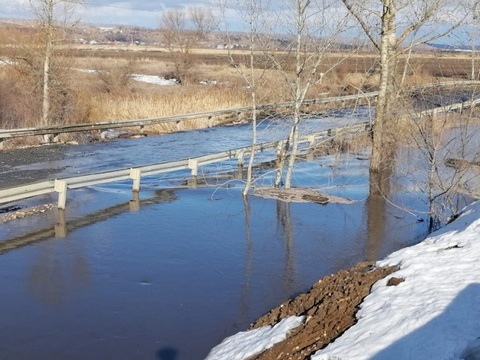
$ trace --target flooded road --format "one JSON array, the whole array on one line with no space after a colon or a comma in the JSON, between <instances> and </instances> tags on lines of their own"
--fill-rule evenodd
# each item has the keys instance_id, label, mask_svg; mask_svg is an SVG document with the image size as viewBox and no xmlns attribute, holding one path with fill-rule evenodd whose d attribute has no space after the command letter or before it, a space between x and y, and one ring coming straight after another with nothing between
<instances>
[{"instance_id":1,"label":"flooded road","mask_svg":"<svg viewBox=\"0 0 480 360\"><path fill-rule=\"evenodd\" d=\"M248 146L251 142L252 132L251 123L239 126L225 126L201 130L175 133L138 139L121 139L75 146L57 145L0 152L0 188L49 179L66 177L78 175L184 159L226 150ZM308 118L303 121L300 131L304 134L336 127L354 124L371 118L371 110L366 107L354 109L349 109L333 112L329 117ZM258 126L258 143L283 139L287 136L290 123L284 119L270 119L261 121Z\"/></svg>"},{"instance_id":2,"label":"flooded road","mask_svg":"<svg viewBox=\"0 0 480 360\"><path fill-rule=\"evenodd\" d=\"M355 200L354 204L290 204L251 196L247 205L241 200L241 182L233 182L226 187L196 189L159 189L153 178L136 203L132 200L128 183L82 189L69 200L65 222L53 213L0 225L0 265L3 289L0 304L6 310L0 326L0 353L8 359L106 359L203 359L211 348L227 336L245 329L249 323L283 301L307 289L321 277L366 259L378 259L395 250L421 240L425 232L425 225L394 206L384 203L385 212L372 229L369 217L378 215L368 202L368 162L351 156L330 156L299 164L296 181ZM413 206L420 206L412 195L407 201ZM263 181L268 181L268 170Z\"/></svg>"},{"instance_id":3,"label":"flooded road","mask_svg":"<svg viewBox=\"0 0 480 360\"><path fill-rule=\"evenodd\" d=\"M227 336L246 329L250 323L277 305L305 290L322 277L365 260L379 259L398 249L421 241L426 234L424 194L407 184L391 187L385 197L369 198L368 152L367 148L364 152L323 156L300 162L296 166L293 184L354 200L353 204L292 204L250 196L247 204L241 199L242 181L221 176L220 172L234 170L235 163L206 166L199 174L203 187L194 190L181 186L189 176L188 170L143 178L139 197L132 200L131 183L127 181L69 191L66 212L47 212L37 216L0 224L0 270L2 274L0 305L4 310L0 324L0 354L7 359L132 359L193 360L205 358L211 348ZM248 145L250 130L246 125L237 133L238 128L222 128L136 140L123 140L65 148L64 153L55 160L35 162L22 166L9 166L5 174L49 168L54 176L64 176L182 158ZM276 138L286 127L271 121L262 124L262 142ZM272 184L274 174L269 167L258 170L256 186ZM335 119L305 122L319 130L330 127ZM37 198L28 202L55 202L55 195ZM359 120L343 118L344 122L351 123Z\"/></svg>"}]
</instances>

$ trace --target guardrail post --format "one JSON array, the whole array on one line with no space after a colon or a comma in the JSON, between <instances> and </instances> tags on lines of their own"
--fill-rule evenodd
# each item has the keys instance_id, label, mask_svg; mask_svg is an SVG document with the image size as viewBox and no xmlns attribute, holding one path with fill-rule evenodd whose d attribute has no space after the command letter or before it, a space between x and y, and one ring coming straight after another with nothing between
<instances>
[{"instance_id":1,"label":"guardrail post","mask_svg":"<svg viewBox=\"0 0 480 360\"><path fill-rule=\"evenodd\" d=\"M198 160L194 159L189 159L188 162L188 168L191 169L191 176L197 176L198 174Z\"/></svg>"},{"instance_id":2,"label":"guardrail post","mask_svg":"<svg viewBox=\"0 0 480 360\"><path fill-rule=\"evenodd\" d=\"M4 146L4 141L5 139L4 138L0 138L0 150L2 150Z\"/></svg>"},{"instance_id":3,"label":"guardrail post","mask_svg":"<svg viewBox=\"0 0 480 360\"><path fill-rule=\"evenodd\" d=\"M237 163L238 167L243 167L243 163L245 152L243 151L238 151L236 154L237 159Z\"/></svg>"},{"instance_id":4,"label":"guardrail post","mask_svg":"<svg viewBox=\"0 0 480 360\"><path fill-rule=\"evenodd\" d=\"M243 171L243 167L239 166L238 166L236 171L235 174L235 179L239 180L243 180L243 176L244 172Z\"/></svg>"},{"instance_id":5,"label":"guardrail post","mask_svg":"<svg viewBox=\"0 0 480 360\"><path fill-rule=\"evenodd\" d=\"M130 168L130 177L133 181L132 190L134 193L140 191L141 173L140 169L136 169L132 168L131 170Z\"/></svg>"},{"instance_id":6,"label":"guardrail post","mask_svg":"<svg viewBox=\"0 0 480 360\"><path fill-rule=\"evenodd\" d=\"M315 135L309 135L307 138L307 140L309 144L309 146L313 146L315 143L316 138Z\"/></svg>"},{"instance_id":7,"label":"guardrail post","mask_svg":"<svg viewBox=\"0 0 480 360\"><path fill-rule=\"evenodd\" d=\"M58 194L58 209L64 210L66 206L67 189L67 185L66 181L62 180L57 180L56 178L54 185L54 190L59 193Z\"/></svg>"}]
</instances>

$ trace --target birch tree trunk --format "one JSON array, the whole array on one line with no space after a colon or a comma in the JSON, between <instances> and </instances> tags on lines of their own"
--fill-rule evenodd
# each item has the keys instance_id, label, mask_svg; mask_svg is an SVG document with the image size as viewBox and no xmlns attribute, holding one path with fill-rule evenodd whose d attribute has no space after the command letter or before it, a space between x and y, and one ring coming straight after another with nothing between
<instances>
[{"instance_id":1,"label":"birch tree trunk","mask_svg":"<svg viewBox=\"0 0 480 360\"><path fill-rule=\"evenodd\" d=\"M412 1L390 0L341 0L367 37L380 53L380 63L381 69L378 99L372 137L372 150L370 168L370 174L380 171L385 161L384 149L389 147L389 138L392 132L392 124L395 120L392 111L398 104L399 87L396 81L396 67L399 55L419 45L424 44L447 35L462 24L468 15L463 1L449 0L432 0ZM455 14L450 22L445 22L446 12ZM404 43L408 38L410 44L406 47ZM423 28L427 29L422 32Z\"/></svg>"},{"instance_id":2,"label":"birch tree trunk","mask_svg":"<svg viewBox=\"0 0 480 360\"><path fill-rule=\"evenodd\" d=\"M248 195L252 184L253 172L253 166L255 154L255 149L257 142L257 100L256 83L254 69L254 49L253 28L250 37L250 83L251 89L252 111L252 141L250 154L249 161L247 169L247 177L244 189L242 193L244 198ZM252 0L250 4L252 9L254 9Z\"/></svg>"},{"instance_id":3,"label":"birch tree trunk","mask_svg":"<svg viewBox=\"0 0 480 360\"><path fill-rule=\"evenodd\" d=\"M301 123L301 107L304 102L310 88L314 82L317 71L330 47L345 28L346 24L346 19L339 18L335 29L329 28L328 22L324 15L329 9L331 4L323 1L299 0L288 0L291 7L290 12L293 18L291 28L295 41L292 45L292 53L294 57L295 71L292 77L281 65L279 61L272 56L272 60L278 69L282 71L293 100L293 117L288 138L277 150L277 166L274 186L278 188L282 183L282 177L285 161L287 163L284 186L285 190L291 188L294 165L297 157L298 149L299 127Z\"/></svg>"},{"instance_id":4,"label":"birch tree trunk","mask_svg":"<svg viewBox=\"0 0 480 360\"><path fill-rule=\"evenodd\" d=\"M393 87L395 83L395 70L396 68L394 64L396 60L395 52L396 40L396 33L394 0L384 0L383 12L381 20L382 22L382 35L380 43L380 63L381 69L379 91L373 128L373 139L370 170L374 172L380 171L384 157L382 153L386 139L386 133L385 129L389 120L392 99L394 92Z\"/></svg>"},{"instance_id":5,"label":"birch tree trunk","mask_svg":"<svg viewBox=\"0 0 480 360\"><path fill-rule=\"evenodd\" d=\"M53 0L49 0L44 4L45 8L44 30L45 34L45 44L43 64L42 85L42 118L40 123L42 127L47 127L51 125L50 116L51 99L50 90L51 75L50 73L53 48L54 16L54 4ZM52 143L52 135L47 134L43 136L45 143Z\"/></svg>"}]
</instances>

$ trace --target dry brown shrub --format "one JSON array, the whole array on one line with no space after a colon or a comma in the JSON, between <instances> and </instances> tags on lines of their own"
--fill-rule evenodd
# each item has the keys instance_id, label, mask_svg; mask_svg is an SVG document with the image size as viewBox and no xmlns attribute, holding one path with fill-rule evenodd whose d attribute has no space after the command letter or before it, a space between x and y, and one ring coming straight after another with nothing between
<instances>
[{"instance_id":1,"label":"dry brown shrub","mask_svg":"<svg viewBox=\"0 0 480 360\"><path fill-rule=\"evenodd\" d=\"M41 98L38 97L38 90L34 77L20 71L14 67L9 65L2 72L0 91L0 110L2 127L11 128L34 127L38 122L41 116Z\"/></svg>"},{"instance_id":2,"label":"dry brown shrub","mask_svg":"<svg viewBox=\"0 0 480 360\"><path fill-rule=\"evenodd\" d=\"M380 76L379 74L373 74L371 75L363 73L348 73L343 76L343 82L342 86L346 89L351 89L355 92L362 91L372 91L377 89L379 84Z\"/></svg>"},{"instance_id":3,"label":"dry brown shrub","mask_svg":"<svg viewBox=\"0 0 480 360\"><path fill-rule=\"evenodd\" d=\"M342 133L332 138L316 144L313 148L313 153L318 156L338 154L345 153L357 153L366 149L371 145L371 138L369 132L363 132L359 133L352 134L348 133Z\"/></svg>"},{"instance_id":4,"label":"dry brown shrub","mask_svg":"<svg viewBox=\"0 0 480 360\"><path fill-rule=\"evenodd\" d=\"M90 122L102 121L132 119L142 119L208 111L212 110L233 108L248 105L248 97L244 89L227 86L203 85L196 85L189 87L185 86L163 87L162 93L151 95L139 94L135 93L124 96L113 96L110 94L98 94L89 98L90 118Z\"/></svg>"}]
</instances>

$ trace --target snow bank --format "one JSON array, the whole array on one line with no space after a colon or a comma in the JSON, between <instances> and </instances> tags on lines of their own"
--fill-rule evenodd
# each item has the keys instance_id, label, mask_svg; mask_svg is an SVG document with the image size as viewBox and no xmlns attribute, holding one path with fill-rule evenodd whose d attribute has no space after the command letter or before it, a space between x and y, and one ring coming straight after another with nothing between
<instances>
[{"instance_id":1,"label":"snow bank","mask_svg":"<svg viewBox=\"0 0 480 360\"><path fill-rule=\"evenodd\" d=\"M211 350L206 360L241 360L258 354L271 347L275 344L284 340L290 331L303 323L305 317L290 317L282 320L276 325L272 327L268 326L249 331L241 332L227 338L220 344Z\"/></svg>"},{"instance_id":2,"label":"snow bank","mask_svg":"<svg viewBox=\"0 0 480 360\"><path fill-rule=\"evenodd\" d=\"M159 85L164 86L173 85L177 84L177 80L175 79L168 79L168 80L163 77L151 75L133 74L132 77L135 81L143 82L151 84Z\"/></svg>"},{"instance_id":3,"label":"snow bank","mask_svg":"<svg viewBox=\"0 0 480 360\"><path fill-rule=\"evenodd\" d=\"M443 229L433 234L422 243L396 252L377 264L381 266L400 265L400 270L392 275L406 279L397 286L386 286L389 277L375 284L370 295L366 297L357 315L358 323L347 331L336 341L314 355L312 360L353 359L357 360L366 359L384 360L389 359L480 359L480 265L480 202L469 207L457 220Z\"/></svg>"}]
</instances>

